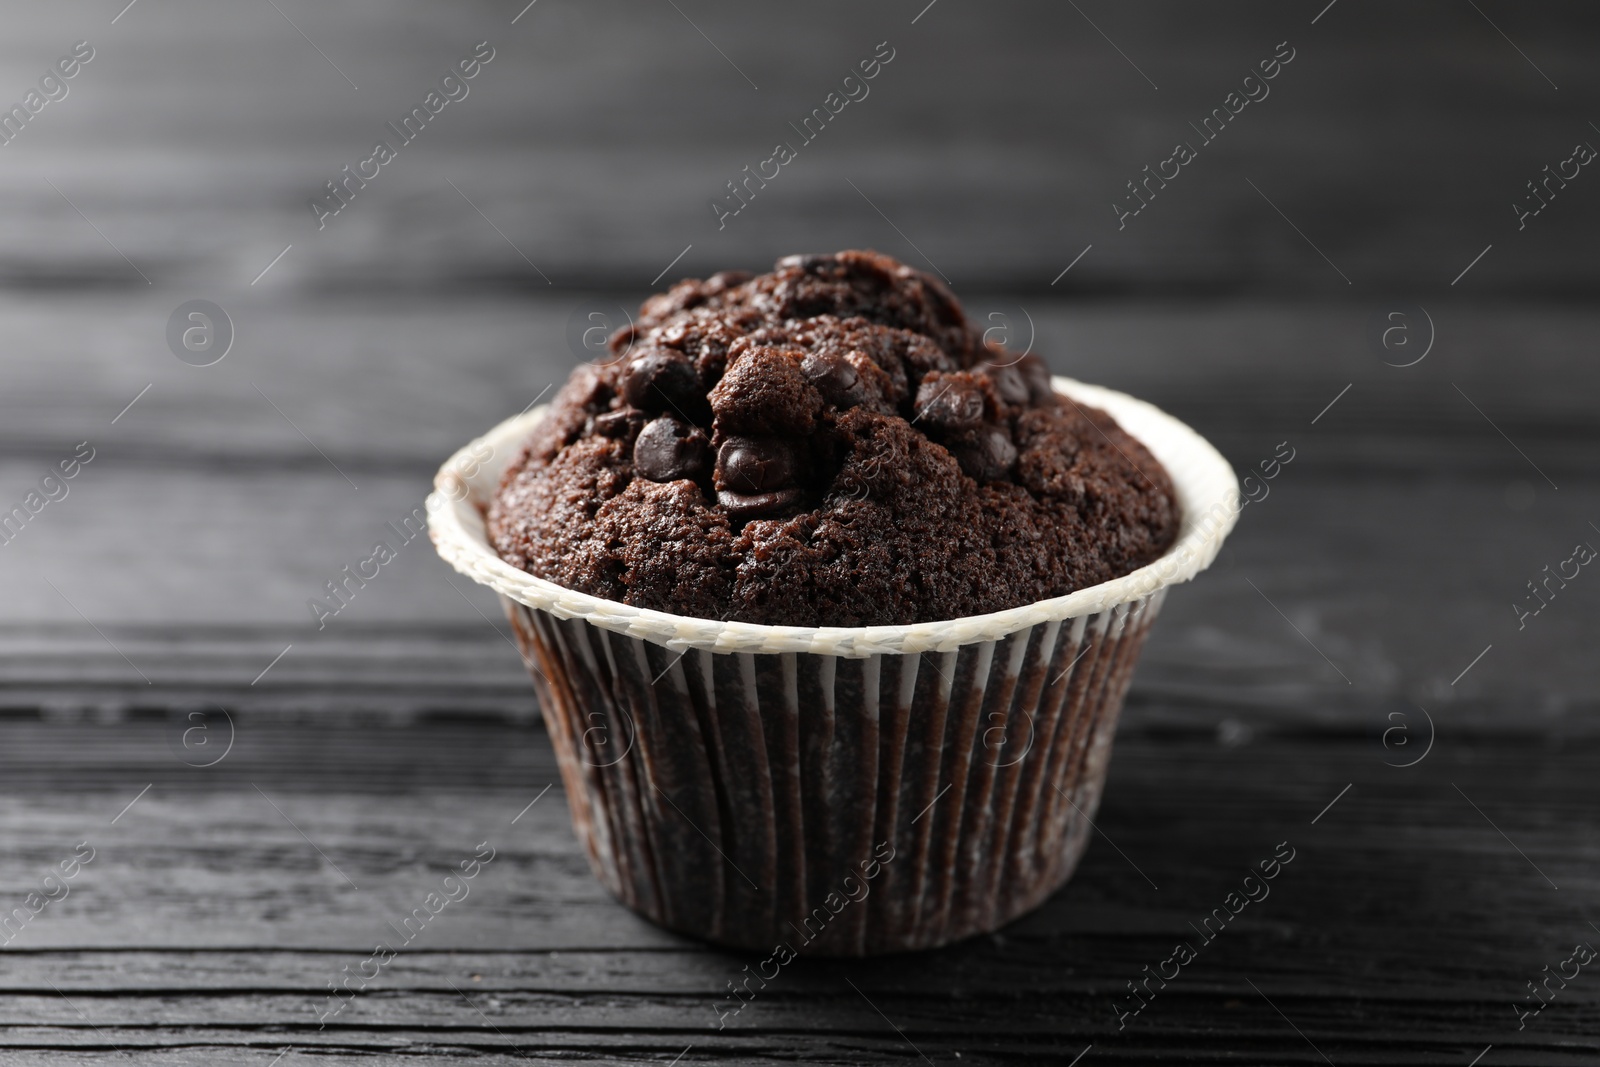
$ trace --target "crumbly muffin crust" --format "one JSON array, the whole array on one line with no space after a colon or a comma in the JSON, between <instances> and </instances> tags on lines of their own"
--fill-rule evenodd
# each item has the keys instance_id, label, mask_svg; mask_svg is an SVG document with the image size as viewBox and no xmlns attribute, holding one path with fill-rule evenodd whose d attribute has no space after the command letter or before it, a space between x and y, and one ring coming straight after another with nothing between
<instances>
[{"instance_id":1,"label":"crumbly muffin crust","mask_svg":"<svg viewBox=\"0 0 1600 1067\"><path fill-rule=\"evenodd\" d=\"M787 257L762 276L731 272L679 283L644 302L637 324L611 338L612 360L577 367L508 471L487 516L491 542L506 562L565 587L641 607L711 619L803 626L883 625L945 620L1019 606L1115 578L1156 559L1175 540L1179 517L1171 480L1153 456L1104 412L1055 395L1043 360L986 346L940 282L876 252L848 251L832 255Z\"/></svg>"}]
</instances>

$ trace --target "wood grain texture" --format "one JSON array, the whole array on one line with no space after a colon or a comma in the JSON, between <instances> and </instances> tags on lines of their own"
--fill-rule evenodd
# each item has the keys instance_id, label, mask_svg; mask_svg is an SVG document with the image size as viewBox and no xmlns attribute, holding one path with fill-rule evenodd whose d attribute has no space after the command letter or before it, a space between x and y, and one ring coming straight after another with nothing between
<instances>
[{"instance_id":1,"label":"wood grain texture","mask_svg":"<svg viewBox=\"0 0 1600 1067\"><path fill-rule=\"evenodd\" d=\"M189 0L91 5L19 0L0 24L0 107L21 98L55 58L86 38L96 57L0 154L0 512L86 440L96 457L0 554L0 911L18 906L79 840L98 850L71 887L0 950L0 1062L25 1066L454 1063L1042 1063L1097 1062L1579 1064L1600 1057L1600 978L1584 973L1520 1031L1525 984L1593 938L1600 685L1592 668L1600 579L1574 579L1520 629L1512 605L1580 539L1600 544L1594 233L1600 202L1586 169L1520 229L1512 204L1579 140L1596 142L1595 13L1583 4L1178 3L807 4L366 0L218 5ZM1039 911L997 934L916 958L793 965L719 1031L728 984L753 962L664 932L615 904L592 877L575 839L529 684L493 598L451 574L419 538L320 630L305 602L417 507L441 458L559 382L578 359L568 323L636 305L655 283L807 251L870 245L947 276L973 315L1069 374L1147 397L1213 439L1243 474L1287 443L1295 452L1207 574L1170 595L1135 676L1095 837L1075 878ZM307 202L481 40L496 58L321 231ZM326 988L483 840L497 859L343 1014L318 1029ZM895 60L722 229L709 205L885 39ZM1283 40L1295 60L1123 229L1110 206ZM1284 840L1295 862L1124 1029L1128 987ZM174 360L164 335L174 308L199 296L224 305L238 337L222 363L198 369ZM1370 330L1405 300L1425 304L1437 342L1416 367L1385 367Z\"/></svg>"},{"instance_id":2,"label":"wood grain texture","mask_svg":"<svg viewBox=\"0 0 1600 1067\"><path fill-rule=\"evenodd\" d=\"M1447 733L1419 766L1397 771L1376 739L1266 732L1221 742L1213 729L1123 731L1094 842L1075 878L1038 912L995 935L915 958L792 964L719 1032L727 985L754 957L718 952L650 926L609 900L584 867L558 786L511 823L553 775L547 742L535 728L447 720L397 727L250 722L233 754L209 771L183 767L164 746L170 722L91 725L3 722L5 824L12 847L3 892L19 898L40 871L86 839L98 850L65 899L51 906L6 948L0 1040L10 1063L110 1060L112 1045L153 1064L294 1047L302 1062L341 1063L344 1057L517 1057L664 1062L693 1045L682 1062L905 1062L913 1044L935 1062L1064 1062L1092 1041L1101 1062L1145 1062L1163 1056L1248 1063L1322 1063L1311 1042L1336 1063L1462 1063L1493 1042L1498 1063L1576 1063L1597 1053L1600 989L1577 979L1520 1034L1512 1007L1543 967L1589 939L1584 900L1594 893L1593 742L1554 747L1504 734ZM327 980L361 959L481 839L498 850L467 898L438 916L340 1016L316 1027ZM1128 1003L1125 983L1164 958L1280 841L1296 849L1266 897L1239 916L1121 1032L1115 1006ZM152 788L112 826L110 819L147 783Z\"/></svg>"},{"instance_id":3,"label":"wood grain texture","mask_svg":"<svg viewBox=\"0 0 1600 1067\"><path fill-rule=\"evenodd\" d=\"M4 152L0 198L7 206L0 279L11 287L146 286L245 285L291 242L295 247L261 284L310 292L647 283L690 243L682 271L763 266L782 253L866 245L936 264L956 282L1042 289L1089 243L1096 247L1061 285L1099 291L1345 292L1392 292L1441 291L1488 243L1497 248L1462 284L1472 292L1593 293L1600 270L1568 236L1594 229L1600 204L1585 173L1520 230L1511 204L1579 141L1593 138L1595 17L1585 4L1524 6L1343 1L1317 19L1323 4L1145 2L1135 5L939 4L922 14L926 0L752 8L727 1L534 6L503 0L437 5L416 0L219 7L196 0L137 5L114 24L98 9L33 1L10 6L0 58L0 100L19 99L69 43L87 37L98 51L62 101L49 105ZM320 232L307 200L363 157L476 41L496 48L494 62ZM793 130L881 40L896 50L893 62L808 145ZM1286 40L1296 57L1210 146L1193 129ZM1121 230L1111 206L1182 140L1199 144L1200 157ZM800 156L721 229L708 204L785 139ZM137 268L110 248L47 181L96 223Z\"/></svg>"}]
</instances>

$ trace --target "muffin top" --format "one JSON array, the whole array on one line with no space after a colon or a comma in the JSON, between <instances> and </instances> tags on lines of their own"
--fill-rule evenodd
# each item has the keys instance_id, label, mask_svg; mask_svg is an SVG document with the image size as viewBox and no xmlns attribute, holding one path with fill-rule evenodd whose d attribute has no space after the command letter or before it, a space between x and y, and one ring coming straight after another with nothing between
<instances>
[{"instance_id":1,"label":"muffin top","mask_svg":"<svg viewBox=\"0 0 1600 1067\"><path fill-rule=\"evenodd\" d=\"M491 541L504 561L564 587L640 607L709 619L798 626L886 625L945 620L1016 607L1114 579L1158 558L1175 540L1179 517L1171 479L1154 457L1107 414L1054 393L1044 361L985 344L952 294L935 279L876 252L848 250L835 255L787 256L767 275L727 272L679 283L644 302L638 322L610 338L611 360L576 368L502 481L487 517Z\"/></svg>"}]
</instances>

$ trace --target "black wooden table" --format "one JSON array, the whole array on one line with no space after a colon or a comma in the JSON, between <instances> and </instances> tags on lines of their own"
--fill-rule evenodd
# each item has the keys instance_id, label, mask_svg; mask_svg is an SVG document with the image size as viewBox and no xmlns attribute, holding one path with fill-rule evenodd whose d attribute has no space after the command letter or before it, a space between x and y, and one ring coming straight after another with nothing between
<instances>
[{"instance_id":1,"label":"black wooden table","mask_svg":"<svg viewBox=\"0 0 1600 1067\"><path fill-rule=\"evenodd\" d=\"M1600 677L1594 669L1600 587L1573 547L1600 543L1594 231L1600 199L1585 171L1523 225L1505 206L1588 134L1595 36L1579 6L1263 4L821 6L782 14L703 2L593 10L561 3L211 5L150 1L10 12L0 44L0 99L16 98L80 38L96 55L0 154L0 507L28 513L0 548L0 1064L716 1063L1593 1064L1600 1056L1600 974L1573 947L1600 943ZM571 324L635 305L654 283L807 249L872 245L947 275L972 312L1072 375L1149 398L1217 442L1255 497L1215 567L1171 594L1133 682L1094 839L1074 879L1039 911L995 935L915 957L793 964L734 1015L728 987L754 961L659 930L611 901L585 868L530 688L493 599L444 566L419 537L321 628L307 602L419 507L436 464L464 441L533 402L577 362ZM707 201L884 39L897 50L863 99L722 230ZM471 87L319 231L306 202L482 39L496 50ZM1122 230L1107 205L1286 38L1297 51L1263 99ZM224 308L235 338L221 362L176 358L165 333L175 308L199 298ZM392 960L370 961L448 872L475 853L494 857ZM1198 929L1275 853L1293 861L1213 939ZM335 1015L330 984L374 966L380 974ZM1179 941L1199 947L1173 978L1170 960ZM74 478L40 484L73 457Z\"/></svg>"},{"instance_id":2,"label":"black wooden table","mask_svg":"<svg viewBox=\"0 0 1600 1067\"><path fill-rule=\"evenodd\" d=\"M1511 599L1593 533L1593 438L1541 413L1592 400L1595 373L1577 360L1596 317L1559 306L1435 306L1454 344L1402 376L1350 342L1318 364L1289 352L1291 339L1360 335L1365 314L1349 305L1034 307L1042 332L1079 354L1080 373L1149 395L1210 432L1243 467L1289 440L1294 452L1208 574L1172 594L1136 677L1094 843L1074 880L1039 912L995 936L916 958L795 965L720 1029L728 986L751 961L657 930L608 899L584 866L527 682L492 601L448 570L419 539L320 632L304 602L420 500L431 462L451 441L535 397L554 366L486 357L457 396L379 372L392 344L465 317L479 336L558 330L565 301L516 300L359 311L283 304L261 344L308 334L371 356L371 406L401 408L413 390L417 422L372 420L365 440L283 371L218 364L218 379L167 375L112 426L139 383L84 372L65 402L97 451L64 500L51 504L6 548L5 709L0 728L8 901L15 905L84 840L95 856L7 947L1 1040L7 1063L85 1063L131 1054L158 1063L268 1062L331 1063L371 1056L716 1061L1010 1060L1212 1058L1243 1062L1463 1062L1588 1062L1600 1043L1600 988L1579 975L1522 1031L1515 1013L1528 988L1595 931L1595 591L1575 580L1519 631ZM366 959L450 869L485 841L497 852L468 899L444 913L324 1028L328 984ZM1296 857L1279 878L1135 1017L1127 985L1161 963L1283 841ZM61 411L37 414L40 446L6 461L11 482L74 443L48 433ZM224 374L255 374L343 476L251 390L209 389ZM1497 335L1535 334L1513 388L1486 351ZM189 418L233 424L233 449L196 454ZM35 330L50 302L0 320L9 337ZM1270 352L1285 354L1274 380L1248 374ZM1484 405L1513 447L1450 384ZM115 335L121 311L87 327Z\"/></svg>"}]
</instances>

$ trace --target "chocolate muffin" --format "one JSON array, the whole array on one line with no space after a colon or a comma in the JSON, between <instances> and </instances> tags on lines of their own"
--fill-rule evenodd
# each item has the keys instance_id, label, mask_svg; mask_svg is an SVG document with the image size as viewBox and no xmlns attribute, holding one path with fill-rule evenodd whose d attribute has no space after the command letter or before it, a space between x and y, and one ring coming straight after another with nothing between
<instances>
[{"instance_id":1,"label":"chocolate muffin","mask_svg":"<svg viewBox=\"0 0 1600 1067\"><path fill-rule=\"evenodd\" d=\"M1025 605L1119 577L1158 558L1175 539L1180 520L1171 479L1154 457L1107 414L1055 393L1044 361L985 344L952 294L933 278L874 251L786 257L767 275L727 272L681 283L645 301L637 324L610 339L614 359L577 368L506 475L487 515L491 543L505 562L562 586L642 608L716 620L800 626L894 625L953 619Z\"/></svg>"}]
</instances>

